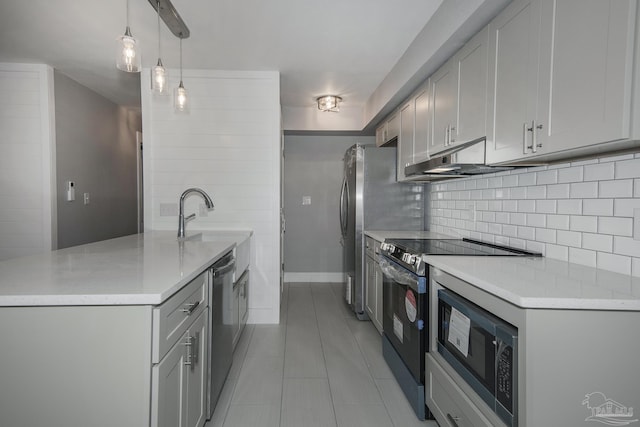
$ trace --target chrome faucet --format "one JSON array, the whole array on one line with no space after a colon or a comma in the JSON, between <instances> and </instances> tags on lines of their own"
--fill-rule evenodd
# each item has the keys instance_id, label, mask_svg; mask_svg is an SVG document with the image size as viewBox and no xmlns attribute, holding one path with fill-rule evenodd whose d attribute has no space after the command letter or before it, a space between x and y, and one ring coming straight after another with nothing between
<instances>
[{"instance_id":1,"label":"chrome faucet","mask_svg":"<svg viewBox=\"0 0 640 427\"><path fill-rule=\"evenodd\" d=\"M201 189L197 188L189 188L182 193L179 200L179 217L178 232L177 237L180 239L185 237L185 222L195 217L195 213L190 215L185 218L184 213L184 201L187 196L193 193L197 193L201 195L205 202L206 207L209 209L213 208L214 206L213 202L209 195Z\"/></svg>"}]
</instances>

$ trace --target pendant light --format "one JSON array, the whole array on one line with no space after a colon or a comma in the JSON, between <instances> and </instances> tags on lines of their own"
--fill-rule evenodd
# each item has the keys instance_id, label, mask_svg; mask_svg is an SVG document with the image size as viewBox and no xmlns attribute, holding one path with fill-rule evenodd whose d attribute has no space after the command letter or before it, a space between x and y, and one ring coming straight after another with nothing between
<instances>
[{"instance_id":1,"label":"pendant light","mask_svg":"<svg viewBox=\"0 0 640 427\"><path fill-rule=\"evenodd\" d=\"M180 82L178 87L174 91L174 106L175 110L180 112L184 112L188 111L188 103L187 92L183 85L182 74L182 34L180 34Z\"/></svg>"},{"instance_id":2,"label":"pendant light","mask_svg":"<svg viewBox=\"0 0 640 427\"><path fill-rule=\"evenodd\" d=\"M137 41L132 36L129 25L129 0L126 1L126 29L124 35L118 38L118 48L116 65L119 70L132 73L139 72L141 67L141 61L140 54L137 50Z\"/></svg>"},{"instance_id":3,"label":"pendant light","mask_svg":"<svg viewBox=\"0 0 640 427\"><path fill-rule=\"evenodd\" d=\"M162 94L166 93L166 71L162 63L161 58L161 36L160 13L160 0L157 3L157 15L158 37L158 58L157 65L151 69L151 88L154 93L158 94Z\"/></svg>"}]
</instances>

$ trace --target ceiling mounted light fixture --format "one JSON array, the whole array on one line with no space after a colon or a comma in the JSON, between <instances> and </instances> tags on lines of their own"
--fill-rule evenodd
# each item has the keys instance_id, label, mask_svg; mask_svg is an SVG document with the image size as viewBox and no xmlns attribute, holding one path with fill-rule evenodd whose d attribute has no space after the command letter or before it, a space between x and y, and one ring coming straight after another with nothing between
<instances>
[{"instance_id":1,"label":"ceiling mounted light fixture","mask_svg":"<svg viewBox=\"0 0 640 427\"><path fill-rule=\"evenodd\" d=\"M342 98L338 96L334 95L326 95L317 98L318 109L325 112L340 112L340 103L342 102Z\"/></svg>"},{"instance_id":2,"label":"ceiling mounted light fixture","mask_svg":"<svg viewBox=\"0 0 640 427\"><path fill-rule=\"evenodd\" d=\"M166 93L166 71L162 63L161 56L161 37L160 14L160 0L157 3L157 15L158 37L158 58L157 65L151 69L151 88L154 93L158 94L162 94Z\"/></svg>"},{"instance_id":3,"label":"ceiling mounted light fixture","mask_svg":"<svg viewBox=\"0 0 640 427\"><path fill-rule=\"evenodd\" d=\"M187 92L183 85L182 74L182 39L184 38L180 37L180 82L178 87L174 91L174 107L176 111L183 112L188 112L188 103Z\"/></svg>"},{"instance_id":4,"label":"ceiling mounted light fixture","mask_svg":"<svg viewBox=\"0 0 640 427\"><path fill-rule=\"evenodd\" d=\"M129 0L126 0L126 29L124 34L117 39L118 43L117 59L116 64L117 68L123 71L133 73L139 72L141 67L141 61L140 54L137 50L138 47L136 39L132 36L129 25Z\"/></svg>"}]
</instances>

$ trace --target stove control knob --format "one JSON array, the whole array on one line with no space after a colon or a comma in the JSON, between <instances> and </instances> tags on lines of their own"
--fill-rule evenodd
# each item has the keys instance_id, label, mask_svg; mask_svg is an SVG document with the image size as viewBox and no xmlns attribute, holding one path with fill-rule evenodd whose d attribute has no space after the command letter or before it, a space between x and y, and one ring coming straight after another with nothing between
<instances>
[{"instance_id":1,"label":"stove control knob","mask_svg":"<svg viewBox=\"0 0 640 427\"><path fill-rule=\"evenodd\" d=\"M380 247L382 251L387 251L389 248L389 244L387 243L381 243L381 246Z\"/></svg>"},{"instance_id":2,"label":"stove control knob","mask_svg":"<svg viewBox=\"0 0 640 427\"><path fill-rule=\"evenodd\" d=\"M396 249L394 245L393 244L389 244L388 247L388 251L392 253L395 252L395 248Z\"/></svg>"},{"instance_id":3,"label":"stove control knob","mask_svg":"<svg viewBox=\"0 0 640 427\"><path fill-rule=\"evenodd\" d=\"M409 255L407 263L410 265L415 265L417 260L417 257L414 255Z\"/></svg>"}]
</instances>

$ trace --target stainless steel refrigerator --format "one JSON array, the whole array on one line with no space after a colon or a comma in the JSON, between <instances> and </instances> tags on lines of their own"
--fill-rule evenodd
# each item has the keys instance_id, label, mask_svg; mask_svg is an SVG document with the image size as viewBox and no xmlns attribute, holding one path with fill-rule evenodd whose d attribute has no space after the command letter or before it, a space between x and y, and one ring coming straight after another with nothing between
<instances>
[{"instance_id":1,"label":"stainless steel refrigerator","mask_svg":"<svg viewBox=\"0 0 640 427\"><path fill-rule=\"evenodd\" d=\"M347 150L344 157L344 174L340 197L340 221L344 251L344 268L345 272L344 299L360 320L368 320L365 308L365 240L364 231L369 230L423 230L424 214L423 184L401 183L396 182L396 148L356 144Z\"/></svg>"}]
</instances>

